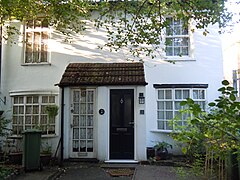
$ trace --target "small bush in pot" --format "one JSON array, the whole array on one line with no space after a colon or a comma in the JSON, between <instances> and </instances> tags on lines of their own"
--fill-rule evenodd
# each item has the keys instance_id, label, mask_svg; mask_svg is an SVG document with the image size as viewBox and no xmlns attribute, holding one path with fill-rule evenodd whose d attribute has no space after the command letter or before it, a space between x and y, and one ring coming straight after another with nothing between
<instances>
[{"instance_id":1,"label":"small bush in pot","mask_svg":"<svg viewBox=\"0 0 240 180\"><path fill-rule=\"evenodd\" d=\"M171 148L172 150L172 145L164 141L160 142L158 142L154 145L156 160L164 160L168 158L168 149Z\"/></svg>"}]
</instances>

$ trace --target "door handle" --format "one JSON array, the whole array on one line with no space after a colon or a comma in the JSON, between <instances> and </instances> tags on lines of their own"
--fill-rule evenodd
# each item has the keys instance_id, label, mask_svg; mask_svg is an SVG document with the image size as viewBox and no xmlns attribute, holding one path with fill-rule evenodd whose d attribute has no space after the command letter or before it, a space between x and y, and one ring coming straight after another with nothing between
<instances>
[{"instance_id":1,"label":"door handle","mask_svg":"<svg viewBox=\"0 0 240 180\"><path fill-rule=\"evenodd\" d=\"M131 121L127 124L131 125L134 125L134 121Z\"/></svg>"}]
</instances>

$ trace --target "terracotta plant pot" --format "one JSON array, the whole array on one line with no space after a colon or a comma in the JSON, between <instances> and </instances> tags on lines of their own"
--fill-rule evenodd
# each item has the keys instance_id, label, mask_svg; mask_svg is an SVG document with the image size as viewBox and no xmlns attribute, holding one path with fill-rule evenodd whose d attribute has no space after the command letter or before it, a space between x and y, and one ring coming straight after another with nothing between
<instances>
[{"instance_id":1,"label":"terracotta plant pot","mask_svg":"<svg viewBox=\"0 0 240 180\"><path fill-rule=\"evenodd\" d=\"M15 152L13 153L9 153L8 155L10 164L11 163L12 164L16 164L21 165L22 163L23 153L21 152Z\"/></svg>"},{"instance_id":2,"label":"terracotta plant pot","mask_svg":"<svg viewBox=\"0 0 240 180\"><path fill-rule=\"evenodd\" d=\"M53 155L50 154L40 154L40 160L42 165L45 166L49 165L51 160L51 156Z\"/></svg>"}]
</instances>

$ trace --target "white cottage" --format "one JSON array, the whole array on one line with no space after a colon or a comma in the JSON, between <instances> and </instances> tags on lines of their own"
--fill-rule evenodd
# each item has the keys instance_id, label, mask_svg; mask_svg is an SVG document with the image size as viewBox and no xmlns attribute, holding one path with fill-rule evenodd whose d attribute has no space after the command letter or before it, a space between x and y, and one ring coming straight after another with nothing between
<instances>
[{"instance_id":1,"label":"white cottage","mask_svg":"<svg viewBox=\"0 0 240 180\"><path fill-rule=\"evenodd\" d=\"M173 129L170 120L181 110L180 102L186 98L191 97L203 107L218 96L217 90L221 85L223 78L223 66L221 42L217 26L210 26L208 36L202 36L203 31L197 29L193 32L188 29L184 29L181 21L172 19L171 29L178 30L175 34L169 34L165 37L173 43L166 45L166 51L153 60L146 57L144 63L134 62L127 62L128 52L123 50L119 52L112 52L98 49L107 41L106 32L102 30L96 31L91 23L87 23L87 30L80 34L75 34L70 42L65 41L65 36L48 26L44 20L34 21L29 21L25 23L16 22L12 24L23 33L12 40L16 43L5 42L2 48L1 97L3 101L1 107L12 120L11 126L13 130L10 138L19 138L24 130L34 128L41 128L43 132L43 141L51 145L53 154L58 154L62 159L77 158L95 158L102 161L111 162L137 162L147 159L146 149L153 146L157 141L166 141L174 145L171 151L175 154L180 154L180 149L168 135ZM55 120L50 120L44 108L55 103L60 107L58 115ZM184 117L182 117L182 125L184 125ZM176 63L169 63L170 59Z\"/></svg>"}]
</instances>

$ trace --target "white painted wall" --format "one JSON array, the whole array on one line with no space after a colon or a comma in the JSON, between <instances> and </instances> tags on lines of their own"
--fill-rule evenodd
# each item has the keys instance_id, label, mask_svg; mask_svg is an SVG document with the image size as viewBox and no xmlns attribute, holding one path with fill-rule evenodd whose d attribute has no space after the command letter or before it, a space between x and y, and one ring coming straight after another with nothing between
<instances>
[{"instance_id":1,"label":"white painted wall","mask_svg":"<svg viewBox=\"0 0 240 180\"><path fill-rule=\"evenodd\" d=\"M207 93L208 101L212 101L218 96L217 89L221 86L221 82L223 78L223 71L222 50L220 38L218 32L217 26L211 26L209 29L209 35L203 36L201 30L197 30L192 34L191 49L192 54L191 58L186 61L182 58L174 64L167 62L160 56L154 60L146 58L144 59L145 75L147 83L145 95L146 99L146 103L145 115L139 115L139 110L145 108L143 105L138 105L135 113L137 118L136 131L137 140L136 153L136 159L145 159L146 146L153 146L153 141L160 140L171 140L165 133L153 132L157 127L156 98L156 91L153 87L154 83L158 84L169 83L200 83L209 85ZM123 50L119 52L110 52L106 50L101 50L97 47L104 44L106 39L104 30L96 31L90 23L88 28L84 33L77 35L73 38L71 43L63 42L64 38L61 34L53 31L49 43L49 49L50 65L34 65L22 66L24 52L23 48L22 37L15 37L16 44L7 43L3 44L2 83L1 97L6 97L7 103L4 109L11 110L12 105L9 91L19 91L26 92L38 90L45 90L54 92L58 92L59 88L55 84L59 82L66 67L70 62L125 62L129 54ZM109 99L106 101L105 97L109 98L109 90L112 87L98 87L97 90L98 97L97 102L98 110L100 107L106 109L106 114L97 117L98 150L96 155L103 160L107 160L108 147L108 132L102 129L108 127L108 120L109 116L107 112ZM65 89L65 108L69 107L70 89ZM143 87L134 87L136 93L135 98L137 100L138 92L143 91ZM68 118L69 114L65 113L65 127L69 126ZM67 135L68 130L66 129L64 140L66 146L69 138ZM65 149L64 157L68 158L69 150ZM22 31L22 25L17 22L16 26ZM56 126L60 126L58 121ZM70 109L65 109L66 112ZM146 133L141 133L145 131L146 129Z\"/></svg>"},{"instance_id":2,"label":"white painted wall","mask_svg":"<svg viewBox=\"0 0 240 180\"><path fill-rule=\"evenodd\" d=\"M153 87L153 84L195 84L208 84L209 86L207 90L207 98L208 102L210 102L217 98L219 94L218 95L217 89L221 86L221 82L224 78L223 73L223 65L222 52L221 41L217 32L217 27L213 27L210 31L209 35L205 36L202 35L202 31L198 30L193 33L194 54L194 58L187 62L179 61L174 64L165 62L157 59L153 61L147 61L145 64L146 81L149 83L146 89L147 98L146 107L146 118L148 123L146 124L147 132L147 146L153 146L156 141L167 141L173 143L168 133L157 132L157 113L155 112L157 108L156 97L156 91ZM175 146L171 152L178 153L178 148Z\"/></svg>"}]
</instances>

